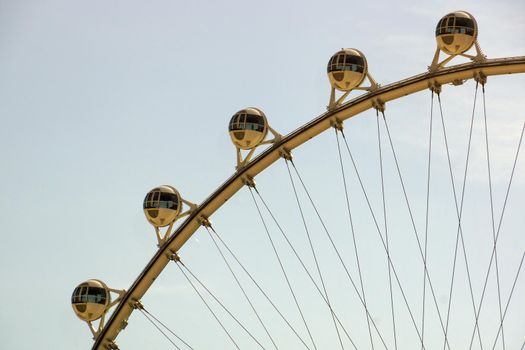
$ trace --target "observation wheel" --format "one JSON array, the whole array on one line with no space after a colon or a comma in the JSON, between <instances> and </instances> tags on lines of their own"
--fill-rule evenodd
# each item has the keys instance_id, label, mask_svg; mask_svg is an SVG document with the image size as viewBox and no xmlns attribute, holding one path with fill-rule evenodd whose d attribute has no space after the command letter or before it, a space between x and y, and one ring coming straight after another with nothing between
<instances>
[{"instance_id":1,"label":"observation wheel","mask_svg":"<svg viewBox=\"0 0 525 350\"><path fill-rule=\"evenodd\" d=\"M470 13L459 11L443 16L436 28L437 50L426 72L388 85L381 85L371 76L365 54L357 49L341 49L329 59L327 69L331 90L327 111L285 136L270 127L271 118L258 107L248 107L235 113L230 121L228 130L236 149L236 172L199 205L188 201L173 186L163 185L152 189L144 199L144 213L155 230L159 249L127 290L111 289L101 281L90 280L77 286L73 295L73 307L80 318L88 322L94 337L93 349L118 349L117 337L127 326L131 315L141 312L164 333L174 347L182 349L203 348L170 327L156 318L143 298L169 265L176 265L203 302L225 343L217 348L308 349L393 349L524 348L525 286L521 270L525 249L521 225L525 224L519 210L523 208L521 179L524 171L521 146L525 117L522 112L519 128L503 139L506 161L496 176L494 139L490 136L497 121L490 120L490 83L498 76L525 72L525 57L485 58L477 41L478 25ZM269 238L263 246L287 297L275 299L242 262L242 255L232 249L228 241L228 227L213 215L245 188L252 205L258 233ZM199 229L207 235L227 268L224 277L248 312L249 322L239 319L193 271L179 251ZM324 136L334 143L333 157L340 196L329 208L322 208L308 184L316 180L301 172L300 148ZM423 167L408 176L410 166L399 152L399 130L394 125L403 117L395 114L395 101L424 90L429 94L429 106L421 117L425 122L424 145L419 145ZM271 170L273 164L280 164L291 198L298 204L283 214L276 211L268 199L274 180L255 181ZM463 102L471 110L464 118L463 139L454 146L446 100L455 89L468 89L472 99ZM353 142L361 137L350 132L350 120L367 119L370 141L360 150ZM377 162L373 171L359 167L367 153ZM469 59L467 63L448 65L459 55ZM349 94L357 90L365 92L351 99ZM293 214L296 221L290 225L287 218ZM118 295L115 301L111 300L110 292ZM288 334L290 339L282 340L282 333ZM234 328L241 336L231 335ZM176 228L176 220L184 217Z\"/></svg>"}]
</instances>

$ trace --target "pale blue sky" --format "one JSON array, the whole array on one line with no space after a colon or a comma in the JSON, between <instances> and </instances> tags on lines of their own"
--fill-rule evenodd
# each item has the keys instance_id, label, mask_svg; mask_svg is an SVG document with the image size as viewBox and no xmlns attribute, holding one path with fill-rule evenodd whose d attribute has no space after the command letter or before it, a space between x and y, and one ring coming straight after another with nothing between
<instances>
[{"instance_id":1,"label":"pale blue sky","mask_svg":"<svg viewBox=\"0 0 525 350\"><path fill-rule=\"evenodd\" d=\"M422 1L411 0L366 2L346 1L245 1L105 0L0 0L0 275L2 279L0 317L1 348L12 349L89 349L93 341L86 325L76 318L70 306L70 294L77 284L89 278L100 278L114 288L128 288L155 251L154 232L143 216L141 206L145 192L159 184L174 184L186 199L199 204L234 171L235 153L226 131L230 116L242 107L255 106L265 111L271 126L285 135L324 111L330 95L325 63L340 47L356 47L367 55L370 72L379 83L387 84L425 71L435 51L434 28L440 17L459 8L471 12L478 19L480 45L489 57L525 55L524 1ZM143 302L199 349L226 349L230 346L175 268L170 265ZM523 77L489 79L487 99L493 116L494 151L497 211L501 211L502 195L512 158L506 150L514 148L523 120ZM296 159L329 218L334 206L344 209L330 220L335 231L345 226L346 214L337 189L329 186L340 180L334 137L330 132L296 151ZM248 193L243 191L212 219L220 232L242 251L253 245L256 253L247 253L247 260L253 259L253 268L272 285L274 270L265 241ZM430 108L428 93L422 93L388 107L406 173L419 166L419 175L424 173L427 122ZM204 233L199 231L182 253L201 276L234 301L239 298L226 271L209 269L220 263ZM286 221L296 214L284 165L279 162L258 183ZM134 314L118 341L122 349L166 349L169 344L139 315ZM359 147L358 142L374 136L375 123L355 122L355 130L347 126L364 168L377 162L377 143ZM525 242L519 228L525 224L521 215L509 216L508 227L515 242L508 241L509 269L505 294ZM451 101L455 94L444 95L445 111L467 117L472 105L473 85L468 85L458 99ZM451 136L459 145L453 160L462 168L466 122L450 120ZM473 176L474 184L484 184L483 143L478 139ZM329 322L312 306L311 314L319 320L319 343L328 345ZM509 325L508 349L521 347L523 333ZM522 276L516 307L515 314L525 314L525 283ZM408 186L413 194L424 190L425 179L414 175ZM300 347L285 331L280 342L290 350ZM517 192L525 190L524 172L517 173ZM413 328L399 327L403 337L414 339ZM382 327L389 331L388 315L377 317ZM286 294L278 300L294 314ZM281 326L272 315L267 316L278 334ZM367 179L377 181L377 168L372 168ZM386 267L386 262L369 265L370 271ZM482 230L487 223L475 222L473 230ZM308 304L316 296L311 292L304 292ZM404 124L396 123L394 117L411 118ZM377 183L368 185L378 200ZM437 221L454 215L436 213ZM363 216L369 215L363 206L355 210ZM414 304L419 304L418 289L414 289ZM425 212L420 200L414 210ZM421 229L425 222L419 214L417 223ZM392 177L392 194L399 192ZM408 265L405 280L413 279ZM479 137L483 131L480 123L475 129ZM450 242L433 248L446 250ZM443 160L444 150L439 149L437 158ZM247 339L245 348L255 348ZM486 247L472 250L486 253ZM360 317L363 311L353 304ZM254 320L245 322L256 328Z\"/></svg>"}]
</instances>

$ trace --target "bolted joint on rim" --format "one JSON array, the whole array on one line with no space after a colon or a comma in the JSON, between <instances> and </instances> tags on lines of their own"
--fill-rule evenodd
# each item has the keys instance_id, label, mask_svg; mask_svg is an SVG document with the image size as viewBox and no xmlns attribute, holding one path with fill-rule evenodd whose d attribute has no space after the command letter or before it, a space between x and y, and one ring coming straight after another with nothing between
<instances>
[{"instance_id":1,"label":"bolted joint on rim","mask_svg":"<svg viewBox=\"0 0 525 350\"><path fill-rule=\"evenodd\" d=\"M334 118L334 119L330 121L330 125L338 131L342 131L344 127L343 123L340 119L336 118Z\"/></svg>"},{"instance_id":2,"label":"bolted joint on rim","mask_svg":"<svg viewBox=\"0 0 525 350\"><path fill-rule=\"evenodd\" d=\"M130 303L131 307L136 310L144 310L144 307L142 303L138 300L132 300Z\"/></svg>"},{"instance_id":3,"label":"bolted joint on rim","mask_svg":"<svg viewBox=\"0 0 525 350\"><path fill-rule=\"evenodd\" d=\"M256 187L256 183L254 179L254 178L249 175L245 174L247 175L243 175L241 179L244 184L245 185L249 187L254 188Z\"/></svg>"},{"instance_id":4,"label":"bolted joint on rim","mask_svg":"<svg viewBox=\"0 0 525 350\"><path fill-rule=\"evenodd\" d=\"M211 228L212 224L209 218L203 215L201 215L201 216L197 218L197 222L202 226L206 227L207 228Z\"/></svg>"},{"instance_id":5,"label":"bolted joint on rim","mask_svg":"<svg viewBox=\"0 0 525 350\"><path fill-rule=\"evenodd\" d=\"M106 349L109 350L119 350L119 349L118 345L114 342L112 342L114 341L110 342L106 345Z\"/></svg>"},{"instance_id":6,"label":"bolted joint on rim","mask_svg":"<svg viewBox=\"0 0 525 350\"><path fill-rule=\"evenodd\" d=\"M385 110L386 109L385 104L381 99L377 98L373 100L372 101L372 107L377 111L383 113Z\"/></svg>"},{"instance_id":7,"label":"bolted joint on rim","mask_svg":"<svg viewBox=\"0 0 525 350\"><path fill-rule=\"evenodd\" d=\"M434 80L430 82L429 82L428 86L431 91L439 95L441 93L442 89L442 88L441 84L440 84Z\"/></svg>"},{"instance_id":8,"label":"bolted joint on rim","mask_svg":"<svg viewBox=\"0 0 525 350\"><path fill-rule=\"evenodd\" d=\"M177 263L182 263L180 257L177 252L174 251L170 249L168 255L168 259Z\"/></svg>"},{"instance_id":9,"label":"bolted joint on rim","mask_svg":"<svg viewBox=\"0 0 525 350\"><path fill-rule=\"evenodd\" d=\"M450 83L454 86L459 86L464 84L465 80L461 79L458 79L454 80Z\"/></svg>"},{"instance_id":10,"label":"bolted joint on rim","mask_svg":"<svg viewBox=\"0 0 525 350\"><path fill-rule=\"evenodd\" d=\"M486 84L487 80L487 76L481 71L474 73L474 79L475 81L483 86Z\"/></svg>"},{"instance_id":11,"label":"bolted joint on rim","mask_svg":"<svg viewBox=\"0 0 525 350\"><path fill-rule=\"evenodd\" d=\"M288 161L292 161L293 157L291 151L286 148L283 147L279 149L279 153L281 157Z\"/></svg>"}]
</instances>

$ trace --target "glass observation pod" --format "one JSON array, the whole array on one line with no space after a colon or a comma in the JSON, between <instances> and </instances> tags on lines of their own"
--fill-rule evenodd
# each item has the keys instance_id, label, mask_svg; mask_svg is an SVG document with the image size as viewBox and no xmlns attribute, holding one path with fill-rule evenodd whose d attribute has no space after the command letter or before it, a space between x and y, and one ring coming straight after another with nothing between
<instances>
[{"instance_id":1,"label":"glass observation pod","mask_svg":"<svg viewBox=\"0 0 525 350\"><path fill-rule=\"evenodd\" d=\"M439 48L448 54L453 55L461 54L471 48L474 44L477 38L477 24L473 16L466 12L462 11L458 11L444 16L438 23L436 29L436 38Z\"/></svg>"},{"instance_id":2,"label":"glass observation pod","mask_svg":"<svg viewBox=\"0 0 525 350\"><path fill-rule=\"evenodd\" d=\"M362 53L355 49L343 49L343 50L336 52L330 59L327 66L327 71L330 82L333 88L342 91L347 92L359 86L363 81L367 73L367 64L366 59Z\"/></svg>"},{"instance_id":3,"label":"glass observation pod","mask_svg":"<svg viewBox=\"0 0 525 350\"><path fill-rule=\"evenodd\" d=\"M267 120L263 112L254 108L247 108L236 113L231 119L229 125L229 132L232 140L236 146L242 149L250 149L260 144L264 139L268 131L268 125Z\"/></svg>"},{"instance_id":4,"label":"glass observation pod","mask_svg":"<svg viewBox=\"0 0 525 350\"><path fill-rule=\"evenodd\" d=\"M108 289L100 282L95 280L91 280L80 284L74 290L71 299L72 306L78 317L86 321L92 321L101 318L110 302L110 297Z\"/></svg>"},{"instance_id":5,"label":"glass observation pod","mask_svg":"<svg viewBox=\"0 0 525 350\"><path fill-rule=\"evenodd\" d=\"M143 204L144 212L148 221L156 227L162 227L167 226L174 222L182 209L182 200L177 190L170 186L164 185L153 189L146 195Z\"/></svg>"}]
</instances>

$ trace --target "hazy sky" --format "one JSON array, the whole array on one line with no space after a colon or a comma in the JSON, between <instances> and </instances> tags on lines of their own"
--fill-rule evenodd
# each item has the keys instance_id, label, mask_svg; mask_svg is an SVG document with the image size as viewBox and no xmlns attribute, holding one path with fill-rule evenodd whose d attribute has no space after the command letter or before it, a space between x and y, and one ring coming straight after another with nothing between
<instances>
[{"instance_id":1,"label":"hazy sky","mask_svg":"<svg viewBox=\"0 0 525 350\"><path fill-rule=\"evenodd\" d=\"M285 135L325 111L330 91L325 66L332 54L343 47L356 47L366 54L371 75L383 85L426 71L435 50L434 29L441 16L458 9L469 11L478 20L480 45L488 57L525 55L524 1L298 1L52 0L0 0L0 275L3 281L0 290L0 347L7 349L89 349L92 343L90 331L72 312L69 299L75 286L88 278L100 278L114 288L127 289L156 251L154 232L143 216L141 203L148 190L160 184L174 184L185 198L198 204L235 171L235 152L227 134L227 122L237 110L251 105L264 110L272 127ZM145 306L171 326L198 349L233 348L174 265L168 267L144 299ZM248 191L243 190L212 218L217 228L244 256L293 320L298 317L282 281ZM500 212L520 129L525 118L523 76L488 79L487 92L493 149L496 212ZM415 208L420 235L424 228L424 194L430 100L428 92L402 100L387 109L404 171L420 174L407 178L409 193L420 196ZM347 221L335 139L330 131L295 152L295 159L334 232L347 229ZM244 302L205 233L199 231L183 250L184 259L231 305ZM455 234L453 206L442 139L436 141L436 163L444 167L434 178L443 178L434 194L449 193L435 203L446 202L450 212L434 211L435 236L444 236L444 221L449 221L446 244L437 239L431 249L438 270L449 270ZM258 180L260 188L298 240L303 233L284 164L280 161ZM355 129L345 126L363 167L374 164L366 177L380 214L374 112L367 112L368 122L355 121ZM474 86L465 84L462 95L444 94L445 110L451 118L454 111L463 119L451 120L451 140L458 143L453 159L460 182ZM507 296L525 244L521 228L524 224L520 201L513 202L504 228L509 231L502 257L508 256L502 293ZM170 344L137 312L117 340L122 349L166 349ZM490 251L489 213L472 191L469 210L473 232L485 232L483 248L475 245L479 238L471 238L473 259L486 265ZM302 295L321 349L336 348L329 317L311 290ZM518 349L523 342L525 280L521 277L506 334L508 349ZM472 188L480 187L486 202L483 131L481 122L476 125ZM357 342L369 347L363 312L346 283L346 292L333 292L344 310L346 299L352 310L345 320L359 319ZM412 275L411 259L398 259L408 289L414 284L410 300L419 311L422 270ZM300 345L273 314L268 311L267 319L284 349L300 349ZM400 340L412 344L416 338L399 296ZM375 236L363 199L359 199L355 208L365 230ZM516 175L516 199L525 192L525 159ZM391 348L389 313L376 318ZM368 298L383 298L387 283L370 284ZM376 264L370 262L368 276L387 273L385 257ZM405 211L391 218L412 239ZM402 198L389 154L391 194ZM438 339L441 331L431 310L428 337ZM446 308L448 282L444 281L439 290L440 307ZM475 274L475 299L479 300L484 269ZM417 260L416 247L398 243L397 257L410 249ZM348 234L340 243L354 262ZM247 310L243 311L252 330L259 326ZM312 230L323 234L310 208ZM338 280L339 268L326 268L326 274ZM239 332L244 349L256 346ZM489 344L495 332L487 326L483 333ZM470 331L470 323L458 323L453 328ZM499 319L492 306L485 319ZM383 299L376 311L389 310ZM464 313L473 312L468 297ZM308 286L308 280L297 280L298 286ZM404 208L400 198L391 206ZM268 342L260 328L255 333ZM300 271L293 261L289 269ZM269 307L257 298L263 310ZM328 252L327 243L318 243Z\"/></svg>"}]
</instances>

